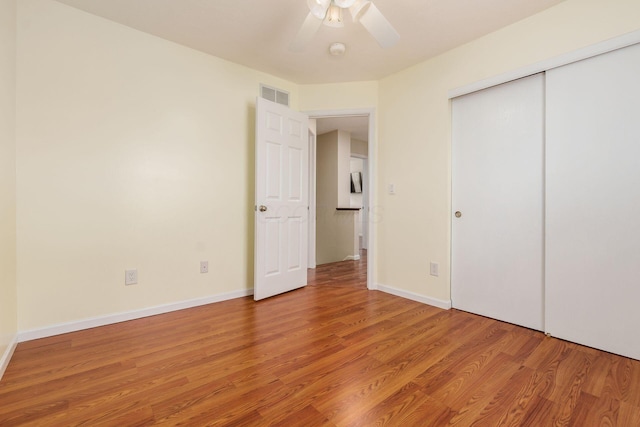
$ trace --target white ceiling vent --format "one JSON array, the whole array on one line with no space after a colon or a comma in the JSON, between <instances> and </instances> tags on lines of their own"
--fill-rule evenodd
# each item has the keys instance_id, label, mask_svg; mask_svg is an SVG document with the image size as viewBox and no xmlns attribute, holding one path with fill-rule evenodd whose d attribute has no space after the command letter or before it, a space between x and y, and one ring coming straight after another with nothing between
<instances>
[{"instance_id":1,"label":"white ceiling vent","mask_svg":"<svg viewBox=\"0 0 640 427\"><path fill-rule=\"evenodd\" d=\"M289 107L289 93L279 89L271 87L261 84L260 87L261 97L270 101L278 103Z\"/></svg>"}]
</instances>

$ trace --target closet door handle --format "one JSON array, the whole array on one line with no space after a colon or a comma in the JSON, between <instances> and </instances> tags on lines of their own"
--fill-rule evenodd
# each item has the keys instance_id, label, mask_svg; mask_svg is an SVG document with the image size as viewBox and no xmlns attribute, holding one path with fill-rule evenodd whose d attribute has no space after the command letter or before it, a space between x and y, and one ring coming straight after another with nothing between
<instances>
[{"instance_id":1,"label":"closet door handle","mask_svg":"<svg viewBox=\"0 0 640 427\"><path fill-rule=\"evenodd\" d=\"M462 214L460 211L456 211L455 213L455 217L458 218L459 218L463 215Z\"/></svg>"}]
</instances>

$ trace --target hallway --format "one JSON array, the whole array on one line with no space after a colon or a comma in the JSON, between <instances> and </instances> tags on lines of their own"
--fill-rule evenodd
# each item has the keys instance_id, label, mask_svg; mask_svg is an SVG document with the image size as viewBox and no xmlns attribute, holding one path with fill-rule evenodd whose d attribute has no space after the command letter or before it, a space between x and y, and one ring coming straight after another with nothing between
<instances>
[{"instance_id":1,"label":"hallway","mask_svg":"<svg viewBox=\"0 0 640 427\"><path fill-rule=\"evenodd\" d=\"M367 289L367 249L360 249L360 259L352 261L344 261L318 265L316 269L308 269L308 286L322 286L345 287L363 289Z\"/></svg>"}]
</instances>

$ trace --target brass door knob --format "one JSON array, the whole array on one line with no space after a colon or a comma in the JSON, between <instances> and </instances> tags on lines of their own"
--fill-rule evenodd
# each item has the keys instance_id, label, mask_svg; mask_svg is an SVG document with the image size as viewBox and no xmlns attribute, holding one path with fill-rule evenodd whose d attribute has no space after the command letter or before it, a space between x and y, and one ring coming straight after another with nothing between
<instances>
[{"instance_id":1,"label":"brass door knob","mask_svg":"<svg viewBox=\"0 0 640 427\"><path fill-rule=\"evenodd\" d=\"M456 211L455 213L455 217L458 218L460 218L462 215L460 211Z\"/></svg>"},{"instance_id":2,"label":"brass door knob","mask_svg":"<svg viewBox=\"0 0 640 427\"><path fill-rule=\"evenodd\" d=\"M263 205L260 205L259 207L259 211L262 212L263 212L267 211L267 207Z\"/></svg>"}]
</instances>

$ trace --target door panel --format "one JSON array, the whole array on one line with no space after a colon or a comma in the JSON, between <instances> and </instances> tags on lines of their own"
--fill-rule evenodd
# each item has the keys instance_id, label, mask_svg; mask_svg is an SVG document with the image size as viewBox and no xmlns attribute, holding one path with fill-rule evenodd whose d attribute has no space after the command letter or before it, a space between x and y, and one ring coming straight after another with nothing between
<instances>
[{"instance_id":1,"label":"door panel","mask_svg":"<svg viewBox=\"0 0 640 427\"><path fill-rule=\"evenodd\" d=\"M280 248L281 224L279 218L270 218L266 217L264 226L265 230L265 245L264 252L266 261L265 270L265 274L268 276L276 275L280 273Z\"/></svg>"},{"instance_id":2,"label":"door panel","mask_svg":"<svg viewBox=\"0 0 640 427\"><path fill-rule=\"evenodd\" d=\"M281 174L282 144L271 141L266 141L266 173L265 177L266 183L266 190L265 199L268 201L277 201L281 200L282 178Z\"/></svg>"},{"instance_id":3,"label":"door panel","mask_svg":"<svg viewBox=\"0 0 640 427\"><path fill-rule=\"evenodd\" d=\"M307 284L308 216L308 117L279 104L258 98L256 106L256 174L255 249L255 273L254 298L257 300L301 287Z\"/></svg>"},{"instance_id":4,"label":"door panel","mask_svg":"<svg viewBox=\"0 0 640 427\"><path fill-rule=\"evenodd\" d=\"M288 271L294 271L301 268L301 254L303 219L299 217L291 217L288 222L289 230L289 240L288 263L287 262Z\"/></svg>"},{"instance_id":5,"label":"door panel","mask_svg":"<svg viewBox=\"0 0 640 427\"><path fill-rule=\"evenodd\" d=\"M638 338L640 289L640 84L640 45L635 45L549 71L547 75L547 214L546 285L547 331L554 336L630 357L640 360L640 342Z\"/></svg>"},{"instance_id":6,"label":"door panel","mask_svg":"<svg viewBox=\"0 0 640 427\"><path fill-rule=\"evenodd\" d=\"M452 103L453 121L452 176L452 211L461 213L460 217L452 216L452 307L543 331L543 154L544 75L535 75L454 99Z\"/></svg>"},{"instance_id":7,"label":"door panel","mask_svg":"<svg viewBox=\"0 0 640 427\"><path fill-rule=\"evenodd\" d=\"M302 199L302 185L304 180L301 175L304 168L303 163L302 165L303 154L301 149L294 147L289 147L289 178L289 201L294 202L300 202Z\"/></svg>"}]
</instances>

